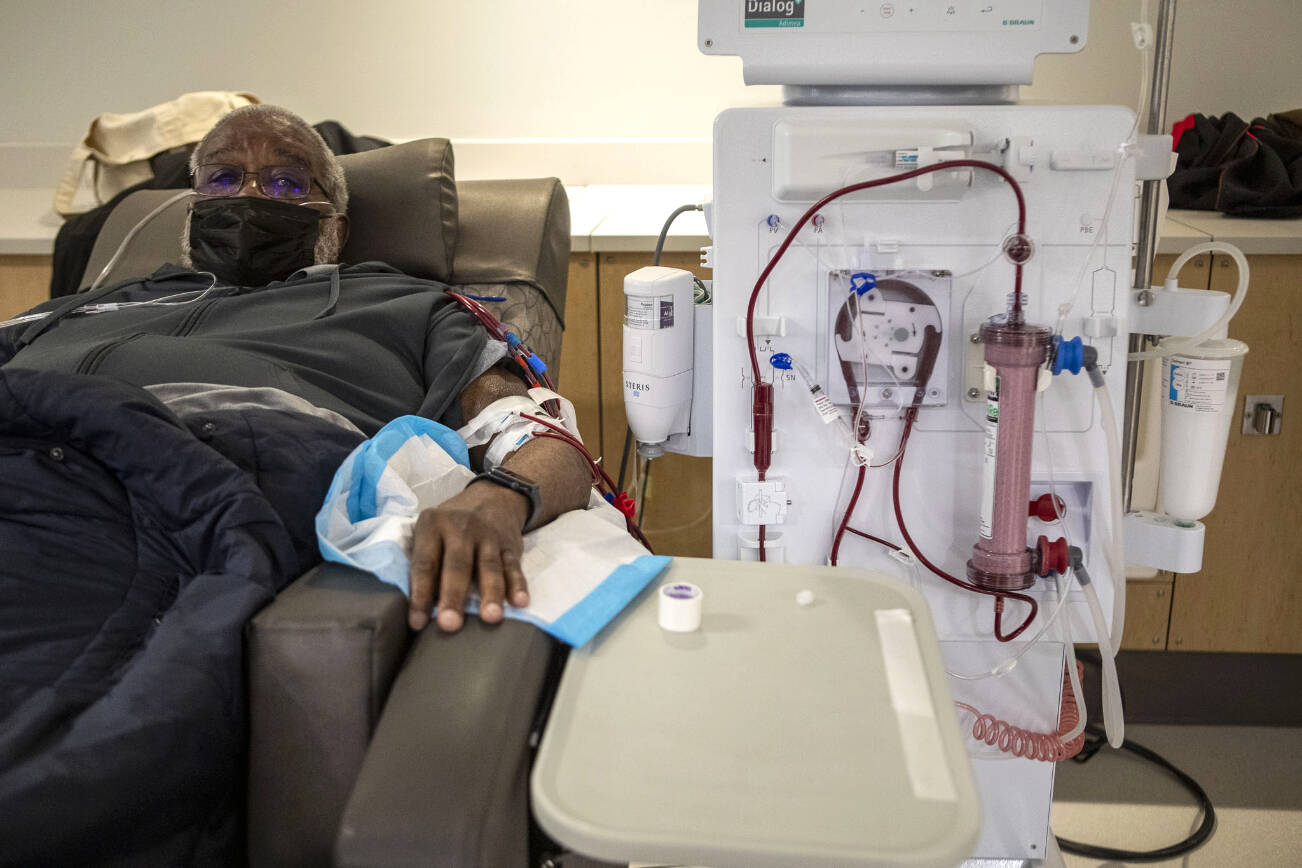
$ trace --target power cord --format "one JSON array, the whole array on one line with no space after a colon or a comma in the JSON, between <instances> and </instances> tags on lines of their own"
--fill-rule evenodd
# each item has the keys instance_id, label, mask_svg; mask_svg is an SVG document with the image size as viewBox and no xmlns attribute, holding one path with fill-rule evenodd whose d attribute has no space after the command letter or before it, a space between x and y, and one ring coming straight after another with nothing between
<instances>
[{"instance_id":1,"label":"power cord","mask_svg":"<svg viewBox=\"0 0 1302 868\"><path fill-rule=\"evenodd\" d=\"M1215 831L1216 817L1213 805L1205 790L1190 776L1155 752L1129 739L1125 739L1120 748L1164 769L1176 778L1197 800L1203 815L1200 825L1191 835L1175 844L1149 851L1133 851L1082 843L1059 837L1057 843L1062 851L1095 859L1125 862L1158 862L1177 858L1198 849L1211 838ZM1081 763L1089 761L1107 742L1105 731L1094 725L1086 725L1086 741L1080 752L1071 761Z\"/></svg>"}]
</instances>

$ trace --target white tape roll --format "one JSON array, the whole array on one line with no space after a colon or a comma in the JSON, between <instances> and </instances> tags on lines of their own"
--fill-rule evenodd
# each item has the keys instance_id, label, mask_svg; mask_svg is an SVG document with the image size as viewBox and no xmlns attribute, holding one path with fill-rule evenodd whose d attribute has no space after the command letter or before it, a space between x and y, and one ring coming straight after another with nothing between
<instances>
[{"instance_id":1,"label":"white tape roll","mask_svg":"<svg viewBox=\"0 0 1302 868\"><path fill-rule=\"evenodd\" d=\"M688 583L670 583L659 587L659 627L674 632L692 632L700 627L703 595L699 587Z\"/></svg>"}]
</instances>

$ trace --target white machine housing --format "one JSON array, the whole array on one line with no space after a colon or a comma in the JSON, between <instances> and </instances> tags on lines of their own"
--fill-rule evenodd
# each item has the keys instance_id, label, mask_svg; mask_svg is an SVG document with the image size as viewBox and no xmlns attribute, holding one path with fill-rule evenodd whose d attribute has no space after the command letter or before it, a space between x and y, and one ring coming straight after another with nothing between
<instances>
[{"instance_id":1,"label":"white machine housing","mask_svg":"<svg viewBox=\"0 0 1302 868\"><path fill-rule=\"evenodd\" d=\"M746 84L919 86L994 85L1030 84L1035 57L1042 53L1073 53L1084 47L1088 26L1088 0L957 0L917 2L837 2L833 0L702 0L698 6L698 46L704 54L740 55Z\"/></svg>"},{"instance_id":2,"label":"white machine housing","mask_svg":"<svg viewBox=\"0 0 1302 868\"><path fill-rule=\"evenodd\" d=\"M1116 158L1134 125L1131 110L1116 107L940 106L932 107L779 107L728 109L716 119L713 203L714 557L754 559L757 529L744 521L739 496L782 498L781 518L766 527L768 559L825 564L855 474L834 427L822 423L797 375L769 365L772 354L785 353L805 366L830 397L843 403L852 379L869 416L874 465L888 462L900 443L902 407L920 387L925 392L901 473L901 505L912 536L926 557L961 578L978 534L987 382L981 344L972 341L983 321L1006 310L1015 271L1000 249L1017 224L1016 197L1002 178L977 170L941 174L929 185L906 182L847 196L830 204L800 232L758 298L756 346L763 376L774 383L774 451L765 482L774 490L758 492L750 440L752 376L746 344L736 327L758 275L805 210L823 195L874 174L927 146L912 135L966 142L972 156L1002 165L1021 180L1035 252L1024 273L1027 321L1054 326L1060 305L1075 298L1063 336L1081 335L1098 350L1116 416L1122 417L1128 325L1134 163ZM1111 611L1114 581L1103 552L1110 521L1106 441L1088 377L1065 374L1052 378L1038 405L1030 499L1054 489L1068 506L1065 522L1028 521L1028 545L1040 534L1080 547L1106 613ZM1016 652L1017 645L994 642L991 599L948 586L921 568L902 567L886 548L850 535L841 543L838 564L892 572L917 585L930 604L952 670L977 674ZM995 759L973 763L987 816L976 857L1042 859L1046 853L1053 764ZM950 682L956 697L1029 730L1053 731L1061 692L1063 645L1044 641L1005 677ZM870 470L850 526L897 542L889 467ZM909 385L907 364L919 330L940 323L943 351L928 383ZM1081 592L1072 590L1064 611L1076 642L1092 642L1095 633ZM856 365L841 336L848 310L863 321L864 363ZM1046 581L1027 591L1041 601L1040 616L1023 637L1035 636L1058 598ZM850 160L846 143L858 137L875 144ZM1024 607L1010 601L1004 629L1020 622ZM1105 225L1103 218L1116 173L1118 196ZM894 288L888 305L873 299L881 287Z\"/></svg>"}]
</instances>

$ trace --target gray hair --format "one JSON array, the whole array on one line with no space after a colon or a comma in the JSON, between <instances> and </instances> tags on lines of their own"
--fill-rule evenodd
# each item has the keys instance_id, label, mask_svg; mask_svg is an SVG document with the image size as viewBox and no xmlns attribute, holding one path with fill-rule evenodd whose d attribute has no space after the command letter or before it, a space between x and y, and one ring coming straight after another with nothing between
<instances>
[{"instance_id":1,"label":"gray hair","mask_svg":"<svg viewBox=\"0 0 1302 868\"><path fill-rule=\"evenodd\" d=\"M191 154L189 166L192 175L197 170L204 156L216 143L234 139L235 145L256 138L269 138L300 146L307 157L314 179L321 185L328 199L339 213L347 212L348 192L344 172L335 156L318 132L297 115L279 106L260 104L252 104L235 109L221 118L199 143Z\"/></svg>"},{"instance_id":2,"label":"gray hair","mask_svg":"<svg viewBox=\"0 0 1302 868\"><path fill-rule=\"evenodd\" d=\"M252 104L235 109L221 118L192 151L189 162L190 173L194 174L206 156L219 144L238 147L258 139L273 139L303 152L312 175L337 213L341 215L346 213L349 197L344 171L334 154L319 133L296 114L278 106L262 104ZM343 228L341 220L329 220L322 226L315 249L315 260L318 264L337 262L343 241ZM190 267L189 238L190 218L187 214L182 234L182 264Z\"/></svg>"}]
</instances>

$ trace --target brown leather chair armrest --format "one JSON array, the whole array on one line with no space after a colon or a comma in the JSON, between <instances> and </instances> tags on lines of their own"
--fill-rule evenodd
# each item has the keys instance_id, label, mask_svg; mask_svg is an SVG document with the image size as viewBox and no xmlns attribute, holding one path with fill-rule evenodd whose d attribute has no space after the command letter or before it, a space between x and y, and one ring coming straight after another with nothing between
<instances>
[{"instance_id":1,"label":"brown leather chair armrest","mask_svg":"<svg viewBox=\"0 0 1302 868\"><path fill-rule=\"evenodd\" d=\"M399 674L344 813L335 850L336 866L525 866L528 859L528 777L533 752L529 739L557 643L532 625L511 620L492 627L471 616L461 631L448 635L429 628L420 634Z\"/></svg>"},{"instance_id":2,"label":"brown leather chair armrest","mask_svg":"<svg viewBox=\"0 0 1302 868\"><path fill-rule=\"evenodd\" d=\"M396 673L410 643L406 598L396 589L363 572L329 562L313 569L288 587L252 620L247 634L250 702L250 746L248 792L248 841L250 865L317 866L328 864L339 821Z\"/></svg>"}]
</instances>

